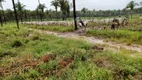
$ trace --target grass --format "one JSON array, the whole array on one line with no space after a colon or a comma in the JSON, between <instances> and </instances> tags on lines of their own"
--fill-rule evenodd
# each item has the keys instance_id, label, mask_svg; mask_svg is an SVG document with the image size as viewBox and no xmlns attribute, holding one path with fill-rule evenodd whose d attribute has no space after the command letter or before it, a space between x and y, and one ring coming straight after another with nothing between
<instances>
[{"instance_id":1,"label":"grass","mask_svg":"<svg viewBox=\"0 0 142 80\"><path fill-rule=\"evenodd\" d=\"M132 44L130 43L138 44L142 44L142 36L141 32L135 32L127 30L90 30L86 33L89 35L93 36L102 37L106 39L118 42Z\"/></svg>"},{"instance_id":2,"label":"grass","mask_svg":"<svg viewBox=\"0 0 142 80\"><path fill-rule=\"evenodd\" d=\"M120 51L120 53L116 53L111 51L104 50L106 51L99 51L91 47L95 45L93 45L81 40L68 39L57 37L58 36L40 34L24 28L22 26L20 30L16 30L16 25L12 23L9 23L0 28L0 79L5 80L23 80L27 79L34 80L32 79L57 80L89 80L91 79L96 80L108 80L135 79L141 79L142 75L142 58L139 54L135 53L133 54L138 54L134 56L130 56L128 55L133 53L125 51ZM66 66L61 65L64 63L64 65L67 60L69 60L69 58L74 56L74 57L73 61ZM46 63L43 59L47 58L50 56L45 57L45 55L52 55L52 56Z\"/></svg>"},{"instance_id":3,"label":"grass","mask_svg":"<svg viewBox=\"0 0 142 80\"><path fill-rule=\"evenodd\" d=\"M73 27L69 27L59 26L42 26L32 25L28 25L24 24L23 26L29 26L27 27L36 29L47 30L51 31L64 32L70 32L74 30L74 28Z\"/></svg>"}]
</instances>

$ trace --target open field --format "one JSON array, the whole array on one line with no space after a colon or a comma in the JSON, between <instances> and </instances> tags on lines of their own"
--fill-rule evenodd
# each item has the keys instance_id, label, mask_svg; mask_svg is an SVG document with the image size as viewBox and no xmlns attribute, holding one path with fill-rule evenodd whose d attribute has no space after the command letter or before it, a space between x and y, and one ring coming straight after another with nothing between
<instances>
[{"instance_id":1,"label":"open field","mask_svg":"<svg viewBox=\"0 0 142 80\"><path fill-rule=\"evenodd\" d=\"M0 80L142 80L142 1L140 0L76 0L19 0L0 0Z\"/></svg>"},{"instance_id":2,"label":"open field","mask_svg":"<svg viewBox=\"0 0 142 80\"><path fill-rule=\"evenodd\" d=\"M120 49L118 53L118 51L114 51L107 49L103 49L102 45L98 45L92 44L87 41L85 41L82 39L75 39L59 37L51 34L46 34L37 32L33 30L29 30L28 28L35 28L34 25L21 25L21 29L19 30L16 29L16 25L12 23L9 23L0 28L0 61L0 79L5 80L18 80L29 79L52 80L54 79L59 80L63 80L67 79L72 80L76 79L87 80L91 79L100 80L112 80L131 79L138 80L142 79L142 54L134 51L129 51L124 49ZM62 32L69 32L68 27L64 27L63 29L56 27L59 29L53 29L49 28L49 26L39 26L40 28L36 25L36 29L41 29L43 27L47 27L42 30L44 30ZM134 35L133 34L125 32L127 33L121 34L126 36L130 35ZM134 32L135 35L140 34L140 32ZM139 41L135 44L139 44L140 42ZM105 32L102 29L102 33ZM122 36L121 38L127 38ZM106 37L102 36L100 36L104 38ZM117 34L119 31L115 33ZM100 32L95 32L98 33Z\"/></svg>"}]
</instances>

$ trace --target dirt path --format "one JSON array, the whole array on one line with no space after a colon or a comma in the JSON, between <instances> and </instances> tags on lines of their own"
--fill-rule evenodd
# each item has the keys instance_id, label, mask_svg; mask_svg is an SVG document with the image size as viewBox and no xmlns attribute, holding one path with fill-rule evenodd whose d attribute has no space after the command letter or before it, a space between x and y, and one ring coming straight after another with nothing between
<instances>
[{"instance_id":1,"label":"dirt path","mask_svg":"<svg viewBox=\"0 0 142 80\"><path fill-rule=\"evenodd\" d=\"M89 37L81 35L76 32L69 32L61 33L49 31L40 30L34 29L29 29L31 30L35 30L37 32L51 35L55 35L61 37L68 38L81 39L86 40L86 41L91 43L92 44L97 44L109 46L110 47L104 47L107 48L112 47L116 49L116 50L125 49L138 52L142 53L142 46L140 45L131 45L121 44L114 42L106 42L102 39L98 39L94 37Z\"/></svg>"}]
</instances>

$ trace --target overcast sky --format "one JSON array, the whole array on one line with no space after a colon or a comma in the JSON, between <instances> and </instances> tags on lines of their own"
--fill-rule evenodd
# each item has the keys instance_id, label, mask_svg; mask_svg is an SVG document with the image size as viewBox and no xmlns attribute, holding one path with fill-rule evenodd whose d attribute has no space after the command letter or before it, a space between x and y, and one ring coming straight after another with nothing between
<instances>
[{"instance_id":1,"label":"overcast sky","mask_svg":"<svg viewBox=\"0 0 142 80\"><path fill-rule=\"evenodd\" d=\"M84 7L85 7L91 10L95 9L96 10L110 10L117 9L121 9L125 8L125 6L132 0L76 0L76 4L77 10L79 10L83 8ZM37 6L38 4L38 0L20 0L20 2L22 2L25 6L26 4L26 9L34 10ZM12 9L12 0L4 0L7 2L3 2L3 5L4 9ZM54 9L54 7L52 7L50 2L53 0L40 0L40 2L46 4L47 9ZM138 3L142 1L142 0L133 0ZM72 0L68 0L71 2L72 4ZM14 1L17 2L17 0Z\"/></svg>"}]
</instances>

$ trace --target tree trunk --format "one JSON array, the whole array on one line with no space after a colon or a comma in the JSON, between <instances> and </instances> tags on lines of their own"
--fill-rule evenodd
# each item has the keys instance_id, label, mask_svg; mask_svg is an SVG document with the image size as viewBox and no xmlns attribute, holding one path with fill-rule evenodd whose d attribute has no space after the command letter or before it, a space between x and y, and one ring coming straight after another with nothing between
<instances>
[{"instance_id":1,"label":"tree trunk","mask_svg":"<svg viewBox=\"0 0 142 80\"><path fill-rule=\"evenodd\" d=\"M26 18L28 18L26 10L25 11L25 20L28 21L28 19Z\"/></svg>"},{"instance_id":2,"label":"tree trunk","mask_svg":"<svg viewBox=\"0 0 142 80\"><path fill-rule=\"evenodd\" d=\"M42 22L42 13L40 11L39 14L41 22Z\"/></svg>"},{"instance_id":3,"label":"tree trunk","mask_svg":"<svg viewBox=\"0 0 142 80\"><path fill-rule=\"evenodd\" d=\"M43 22L44 20L44 9L42 9L42 13L41 16Z\"/></svg>"},{"instance_id":4,"label":"tree trunk","mask_svg":"<svg viewBox=\"0 0 142 80\"><path fill-rule=\"evenodd\" d=\"M3 25L3 24L1 12L0 13L0 21L2 27Z\"/></svg>"},{"instance_id":5,"label":"tree trunk","mask_svg":"<svg viewBox=\"0 0 142 80\"><path fill-rule=\"evenodd\" d=\"M76 7L75 0L73 0L73 8L74 20L75 30L78 30L77 26L76 15Z\"/></svg>"},{"instance_id":6,"label":"tree trunk","mask_svg":"<svg viewBox=\"0 0 142 80\"><path fill-rule=\"evenodd\" d=\"M18 30L19 28L20 30L19 25L19 21L17 15L17 13L14 0L12 0L12 2L14 10L16 21Z\"/></svg>"},{"instance_id":7,"label":"tree trunk","mask_svg":"<svg viewBox=\"0 0 142 80\"><path fill-rule=\"evenodd\" d=\"M23 20L22 16L23 14L21 9L20 11L20 16L21 22L23 25Z\"/></svg>"},{"instance_id":8,"label":"tree trunk","mask_svg":"<svg viewBox=\"0 0 142 80\"><path fill-rule=\"evenodd\" d=\"M3 9L3 5L1 3L2 13L2 17L3 15L2 19L6 24L5 14Z\"/></svg>"},{"instance_id":9,"label":"tree trunk","mask_svg":"<svg viewBox=\"0 0 142 80\"><path fill-rule=\"evenodd\" d=\"M5 14L3 8L2 9L3 20L6 24L6 19Z\"/></svg>"},{"instance_id":10,"label":"tree trunk","mask_svg":"<svg viewBox=\"0 0 142 80\"><path fill-rule=\"evenodd\" d=\"M131 10L131 20L133 17L132 18L133 13L133 10Z\"/></svg>"},{"instance_id":11,"label":"tree trunk","mask_svg":"<svg viewBox=\"0 0 142 80\"><path fill-rule=\"evenodd\" d=\"M58 22L58 20L57 9L56 7L56 16Z\"/></svg>"}]
</instances>

